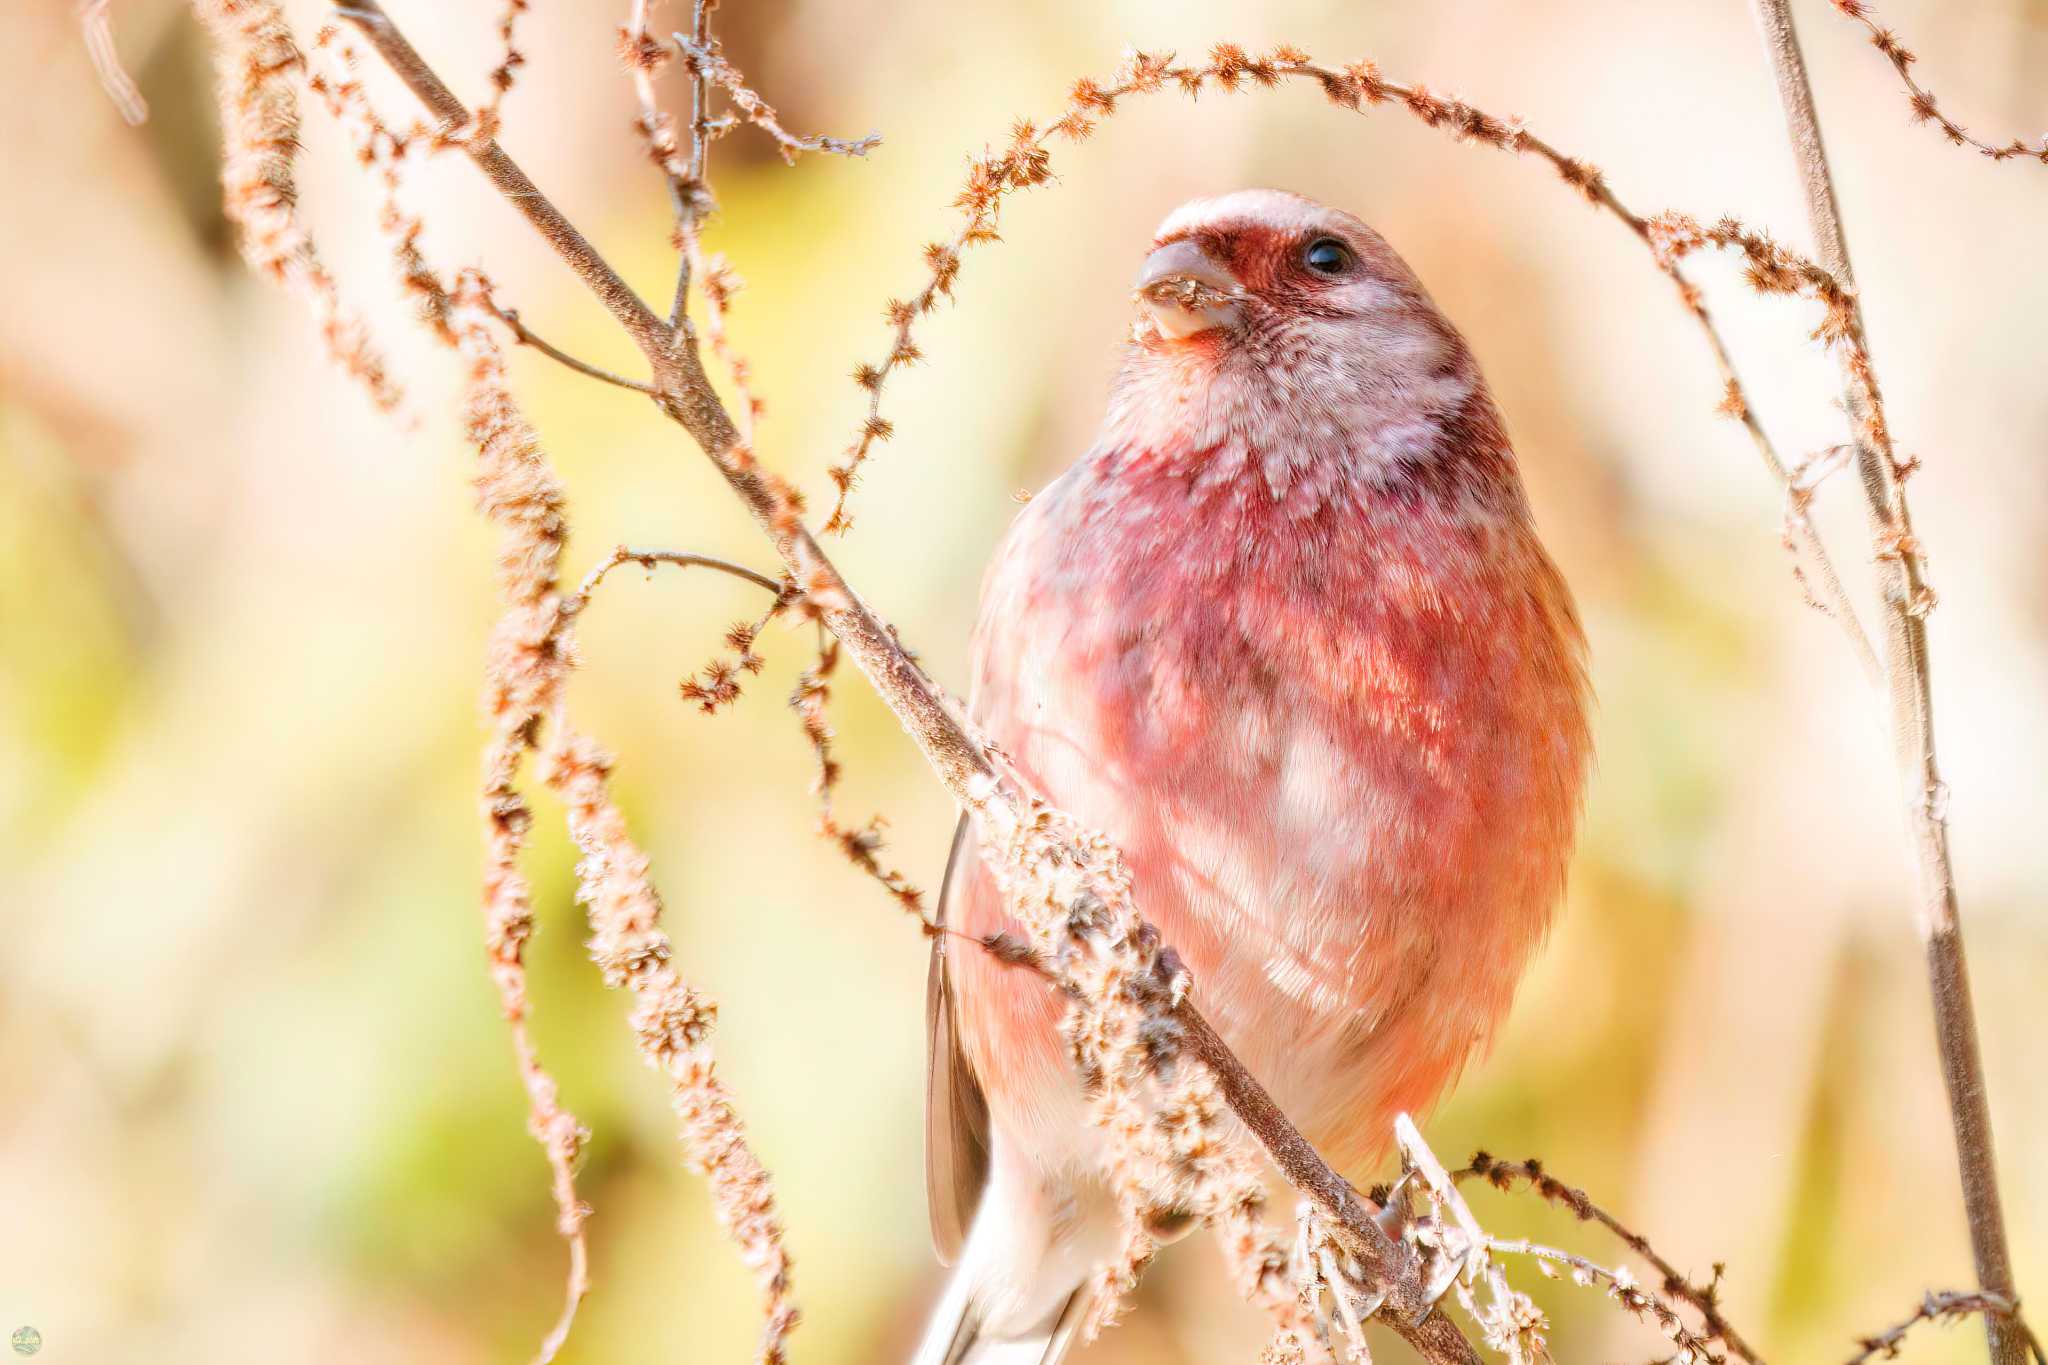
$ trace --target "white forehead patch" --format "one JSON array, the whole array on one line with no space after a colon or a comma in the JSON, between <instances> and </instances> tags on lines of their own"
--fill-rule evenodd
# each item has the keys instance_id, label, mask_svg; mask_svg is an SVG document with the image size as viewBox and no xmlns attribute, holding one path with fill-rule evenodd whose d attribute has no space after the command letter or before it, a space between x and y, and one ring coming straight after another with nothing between
<instances>
[{"instance_id":1,"label":"white forehead patch","mask_svg":"<svg viewBox=\"0 0 2048 1365\"><path fill-rule=\"evenodd\" d=\"M1269 189L1246 189L1219 196L1193 199L1171 212L1156 231L1157 240L1203 229L1235 224L1256 223L1262 226L1301 231L1334 226L1346 216L1313 200L1291 192Z\"/></svg>"}]
</instances>

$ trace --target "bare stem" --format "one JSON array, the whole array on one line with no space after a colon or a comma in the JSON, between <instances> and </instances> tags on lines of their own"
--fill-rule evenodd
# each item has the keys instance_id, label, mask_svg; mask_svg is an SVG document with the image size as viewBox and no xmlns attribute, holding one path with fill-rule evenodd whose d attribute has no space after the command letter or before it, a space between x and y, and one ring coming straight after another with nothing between
<instances>
[{"instance_id":1,"label":"bare stem","mask_svg":"<svg viewBox=\"0 0 2048 1365\"><path fill-rule=\"evenodd\" d=\"M1718 1264L1713 1279L1698 1285L1655 1249L1645 1236L1638 1234L1580 1190L1554 1177L1537 1160L1501 1161L1482 1151L1475 1154L1469 1166L1451 1175L1454 1181L1477 1176L1501 1191L1512 1190L1515 1180L1525 1180L1538 1195L1569 1210L1579 1220L1601 1224L1630 1250L1657 1271L1663 1292L1690 1305L1701 1315L1706 1338L1722 1340L1737 1357L1751 1365L1763 1365L1762 1359L1720 1311Z\"/></svg>"},{"instance_id":2,"label":"bare stem","mask_svg":"<svg viewBox=\"0 0 2048 1365\"><path fill-rule=\"evenodd\" d=\"M584 610L596 589L613 569L627 563L637 563L650 572L658 563L680 567L700 567L713 569L754 584L780 597L785 586L775 579L740 564L713 556L668 550L640 549L620 545L589 571L576 592L563 604L566 615Z\"/></svg>"},{"instance_id":3,"label":"bare stem","mask_svg":"<svg viewBox=\"0 0 2048 1365\"><path fill-rule=\"evenodd\" d=\"M122 63L115 43L109 13L111 0L77 0L76 9L86 48L102 87L129 126L139 126L146 122L149 112L147 103Z\"/></svg>"},{"instance_id":4,"label":"bare stem","mask_svg":"<svg viewBox=\"0 0 2048 1365\"><path fill-rule=\"evenodd\" d=\"M624 36L640 113L639 124L648 153L663 174L671 202L678 260L669 321L675 328L685 326L685 310L691 282L697 231L710 203L706 174L708 139L705 131L710 79L708 72L693 63L691 77L690 151L686 162L676 141L673 121L661 110L653 78L667 54L649 30L653 0L633 0ZM693 32L702 41L708 33L709 11L715 0L693 0Z\"/></svg>"},{"instance_id":5,"label":"bare stem","mask_svg":"<svg viewBox=\"0 0 2048 1365\"><path fill-rule=\"evenodd\" d=\"M650 395L656 392L651 385L604 369L566 353L526 327L516 310L500 308L493 303L490 307L493 314L511 330L517 343L532 348L572 370L611 385Z\"/></svg>"},{"instance_id":6,"label":"bare stem","mask_svg":"<svg viewBox=\"0 0 2048 1365\"><path fill-rule=\"evenodd\" d=\"M1821 264L1847 290L1852 346L1840 350L1845 398L1856 437L1855 459L1877 555L1877 579L1882 599L1885 666L1894 752L1919 880L1917 916L1925 947L1941 1062L1950 1105L1974 1260L1980 1287L2011 1302L2016 1296L1998 1185L1985 1079L1977 1035L1946 826L1947 791L1936 758L1925 613L1931 600L1889 434L1883 424L1876 378L1868 362L1863 319L1811 88L1787 0L1752 0L1785 111ZM2025 1344L2007 1319L1991 1314L1985 1319L1994 1365L2022 1365Z\"/></svg>"},{"instance_id":7,"label":"bare stem","mask_svg":"<svg viewBox=\"0 0 2048 1365\"><path fill-rule=\"evenodd\" d=\"M702 192L706 191L710 139L706 127L709 110L710 76L707 68L693 64L691 75L690 154L687 183ZM698 215L693 202L686 193L677 196L678 265L670 318L671 326L684 326L692 272L696 262ZM710 0L693 0L692 38L699 47L708 41Z\"/></svg>"},{"instance_id":8,"label":"bare stem","mask_svg":"<svg viewBox=\"0 0 2048 1365\"><path fill-rule=\"evenodd\" d=\"M1865 27L1869 42L1891 63L1906 91L1913 121L1933 123L1953 145L1970 147L1991 160L2025 159L2048 165L2048 135L2029 143L2016 136L2000 145L1978 138L1940 109L1936 95L1915 78L1911 69L1917 58L1895 31L1877 22L1866 0L1830 0L1836 10Z\"/></svg>"}]
</instances>

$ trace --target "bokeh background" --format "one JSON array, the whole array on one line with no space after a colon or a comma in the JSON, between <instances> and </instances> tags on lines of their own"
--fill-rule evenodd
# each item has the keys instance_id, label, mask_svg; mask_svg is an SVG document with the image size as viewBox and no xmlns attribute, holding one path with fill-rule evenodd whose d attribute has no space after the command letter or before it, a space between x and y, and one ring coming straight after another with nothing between
<instances>
[{"instance_id":1,"label":"bokeh background","mask_svg":"<svg viewBox=\"0 0 2048 1365\"><path fill-rule=\"evenodd\" d=\"M411 334L374 226L374 200L324 116L308 112L307 208L346 292L400 357L415 430L380 417L325 361L308 318L243 271L217 206L210 73L191 18L170 0L120 0L117 32L154 117L127 129L94 82L65 4L14 4L0 20L0 270L0 1328L39 1327L47 1360L523 1360L555 1314L564 1257L478 940L477 701L492 541L470 510L469 457L451 423L452 361ZM1829 1359L1969 1268L1880 713L1833 628L1801 605L1778 540L1779 499L1719 397L1707 355L1640 250L1535 164L1460 146L1392 111L1358 119L1304 89L1134 104L1006 214L1007 246L976 258L888 402L901 434L871 468L842 565L956 689L981 566L1015 503L1083 448L1101 406L1134 266L1155 221L1186 196L1260 182L1295 188L1358 210L1404 251L1476 348L1510 420L1544 532L1576 590L1592 635L1600 762L1566 910L1499 1046L1428 1123L1439 1152L1540 1153L1698 1271L1725 1260L1730 1311L1777 1359ZM1459 4L730 0L720 20L733 56L797 128L886 137L871 159L782 166L756 137L726 139L713 160L724 209L710 238L750 281L732 323L769 403L762 455L816 491L862 408L848 369L883 348L882 300L913 288L969 156L1133 43L1185 50L1286 41L1474 98L1601 165L1634 206L1736 214L1806 242L1776 105L1746 7L1462 0ZM783 703L807 637L772 632L769 669L732 713L708 719L675 694L752 600L725 579L623 573L591 612L573 707L622 757L618 784L664 889L683 971L723 1003L720 1055L791 1221L807 1361L900 1360L935 1287L919 1175L923 943L811 830L808 751ZM1800 8L1896 432L1927 466L1911 489L1942 603L1932 623L1941 747L2021 1288L2048 1296L2048 1079L2039 1044L2048 942L2040 773L2048 766L2048 387L2042 381L2048 169L1985 163L1912 126L1890 71L1823 3ZM744 1360L757 1330L749 1287L679 1159L663 1097L581 949L570 853L542 796L537 1038L593 1140L583 1174L597 1279L566 1360ZM650 296L666 296L665 199L628 133L632 94L612 52L620 5L536 5L506 141ZM576 571L621 540L766 559L699 457L638 401L520 354L515 372L571 493ZM1887 4L1962 121L1994 138L2048 124L2048 3ZM629 369L633 357L577 286L452 156L415 184L437 260L487 263L530 321L573 350ZM895 862L935 884L953 814L902 736L850 672L838 702L847 814L886 813ZM1094 1361L1247 1360L1261 1334L1199 1239L1172 1250ZM1840 439L1832 379L1798 307L1758 302L1711 268L1705 275L1764 413L1794 453ZM495 4L392 3L426 52L473 98L492 59ZM1656 1341L1571 1284L1543 1286L1561 1360L1650 1358ZM1864 583L1860 514L1847 478L1822 497L1841 561ZM1498 1227L1578 1240L1563 1216L1482 1194ZM1913 1359L1981 1359L1975 1327L1925 1333Z\"/></svg>"}]
</instances>

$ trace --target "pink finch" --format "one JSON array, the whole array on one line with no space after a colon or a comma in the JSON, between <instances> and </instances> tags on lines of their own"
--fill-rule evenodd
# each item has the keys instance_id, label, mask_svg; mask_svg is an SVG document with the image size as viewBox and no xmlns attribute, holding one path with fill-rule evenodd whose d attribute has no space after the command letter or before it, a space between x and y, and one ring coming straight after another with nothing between
<instances>
[{"instance_id":1,"label":"pink finch","mask_svg":"<svg viewBox=\"0 0 2048 1365\"><path fill-rule=\"evenodd\" d=\"M1538 541L1502 423L1467 345L1384 240L1353 216L1287 193L1250 190L1186 205L1164 221L1137 283L1140 315L1095 446L1019 515L986 576L975 652L974 713L1045 798L1116 841L1133 871L1137 903L1192 971L1198 1007L1312 1142L1342 1169L1379 1155L1397 1111L1425 1109L1495 1029L1559 899L1589 756L1582 638L1568 590ZM960 1263L917 1359L925 1365L1058 1361L1086 1315L1090 1269L1118 1247L1117 1216L1081 1087L1056 1033L1063 1000L1039 978L943 941L934 958L928 1168L935 1240ZM990 873L958 846L941 907L953 926L977 936L1009 926Z\"/></svg>"}]
</instances>

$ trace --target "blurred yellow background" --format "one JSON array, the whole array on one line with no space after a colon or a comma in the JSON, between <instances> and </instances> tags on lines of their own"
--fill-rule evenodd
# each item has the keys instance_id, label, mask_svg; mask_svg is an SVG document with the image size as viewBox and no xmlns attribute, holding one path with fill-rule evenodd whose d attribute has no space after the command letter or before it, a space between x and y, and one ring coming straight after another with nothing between
<instances>
[{"instance_id":1,"label":"blurred yellow background","mask_svg":"<svg viewBox=\"0 0 2048 1365\"><path fill-rule=\"evenodd\" d=\"M325 254L408 378L416 432L381 418L325 361L309 318L243 270L218 210L210 71L191 18L171 0L120 0L116 29L155 116L127 129L95 83L65 4L14 4L0 20L0 261L0 1211L0 1331L36 1325L48 1360L523 1360L556 1313L564 1256L479 941L476 778L491 539L470 509L470 458L450 418L454 364L407 325L363 182L331 123L308 109L305 199ZM956 691L982 563L1015 504L1086 446L1129 312L1125 288L1155 222L1185 197L1256 183L1294 188L1360 212L1402 250L1472 342L1508 415L1545 536L1576 590L1592 635L1600 762L1567 906L1499 1047L1425 1126L1440 1153L1540 1154L1698 1272L1725 1259L1731 1315L1778 1360L1826 1360L1970 1271L1880 713L1833 627L1802 606L1778 541L1779 498L1719 398L1709 357L1639 248L1534 164L1459 145L1393 111L1358 119L1301 89L1135 103L1005 213L1006 246L970 258L953 308L923 329L929 362L890 384L898 437L871 466L841 565ZM732 56L798 130L885 136L870 159L782 166L758 137L727 138L712 159L723 210L708 239L750 280L731 325L769 404L760 453L816 493L864 407L849 368L883 351L882 301L918 286L920 243L946 233L965 160L1121 50L1291 43L1460 94L1599 164L1634 208L1736 214L1805 245L1792 168L1746 5L1443 3L729 1L720 22ZM808 637L771 630L768 670L730 714L701 716L674 689L754 600L729 580L624 571L590 612L572 706L622 758L617 784L665 894L682 972L721 1001L720 1059L783 1198L796 1254L802 1360L900 1360L937 1283L920 1191L922 940L811 831L808 751L783 702ZM1942 604L1932 623L1942 756L2021 1288L2048 1291L2048 1094L2039 1038L2048 953L2040 775L2048 764L2048 387L2042 383L2048 169L1986 163L1911 125L1891 72L1825 4L1799 9L1897 437L1927 464L1911 490ZM758 1330L749 1285L680 1164L663 1095L587 960L557 808L540 796L535 1030L593 1140L582 1176L597 1283L564 1360L745 1360ZM624 9L538 0L505 142L650 297L667 298L666 204L628 129L633 97L612 50ZM705 463L641 402L520 353L514 371L571 495L575 573L620 541L768 560ZM2048 124L2048 2L1887 3L1948 110L1992 139ZM437 262L485 262L530 323L577 353L630 370L632 355L576 284L454 156L415 182ZM887 814L894 861L934 887L953 813L903 737L849 669L838 692L846 815ZM1800 307L1757 302L1713 268L1705 275L1761 409L1791 453L1840 440L1831 371ZM1135 1315L1085 1359L1247 1361L1262 1335L1199 1238L1167 1252ZM1561 1360L1650 1358L1659 1343L1585 1290L1524 1277L1554 1314ZM498 5L390 6L467 97L480 94ZM1562 1215L1481 1193L1483 1218L1612 1255ZM1864 584L1861 514L1846 477L1822 495L1839 560ZM1982 1359L1975 1325L1916 1337L1914 1360ZM319 5L290 7L309 42Z\"/></svg>"}]
</instances>

